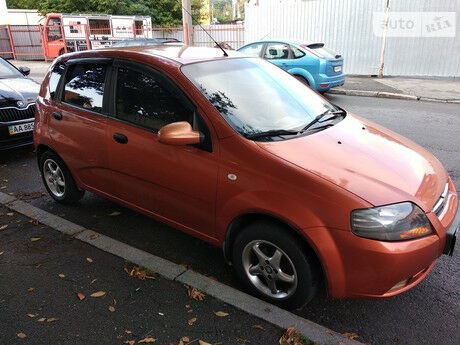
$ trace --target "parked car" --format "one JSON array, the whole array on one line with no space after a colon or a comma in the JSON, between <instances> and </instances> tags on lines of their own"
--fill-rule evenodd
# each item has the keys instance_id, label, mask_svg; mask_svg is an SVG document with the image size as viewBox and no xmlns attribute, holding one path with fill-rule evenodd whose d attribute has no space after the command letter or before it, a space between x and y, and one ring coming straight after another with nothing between
<instances>
[{"instance_id":1,"label":"parked car","mask_svg":"<svg viewBox=\"0 0 460 345\"><path fill-rule=\"evenodd\" d=\"M120 47L139 46L158 45L167 44L167 45L171 44L178 45L183 44L182 42L176 39L160 38L155 38L151 39L132 39L124 40L113 43L111 47Z\"/></svg>"},{"instance_id":2,"label":"parked car","mask_svg":"<svg viewBox=\"0 0 460 345\"><path fill-rule=\"evenodd\" d=\"M395 295L414 287L431 272L439 255L452 253L460 219L455 217L458 205L456 189L446 170L436 158L412 141L332 104L289 74L268 62L232 51L225 57L220 49L209 48L161 46L128 50L111 49L73 53L56 59L44 80L38 99L34 137L39 166L45 186L52 198L61 203L76 203L86 191L93 192L166 223L223 249L226 258L233 263L237 276L257 296L287 308L299 307L312 298L323 278L331 297L385 297Z\"/></svg>"},{"instance_id":3,"label":"parked car","mask_svg":"<svg viewBox=\"0 0 460 345\"><path fill-rule=\"evenodd\" d=\"M297 78L319 92L325 92L334 87L343 85L345 81L345 76L343 72L343 59L340 55L328 48L324 47L324 43L311 43L300 41L278 41L260 41L251 43L240 48L237 50L247 55L261 57L271 62L292 74Z\"/></svg>"},{"instance_id":4,"label":"parked car","mask_svg":"<svg viewBox=\"0 0 460 345\"><path fill-rule=\"evenodd\" d=\"M33 140L32 136L33 132L35 104L35 100L38 95L40 85L26 76L30 73L29 67L21 67L17 68L2 58L0 58L0 150L4 150L32 144Z\"/></svg>"}]
</instances>

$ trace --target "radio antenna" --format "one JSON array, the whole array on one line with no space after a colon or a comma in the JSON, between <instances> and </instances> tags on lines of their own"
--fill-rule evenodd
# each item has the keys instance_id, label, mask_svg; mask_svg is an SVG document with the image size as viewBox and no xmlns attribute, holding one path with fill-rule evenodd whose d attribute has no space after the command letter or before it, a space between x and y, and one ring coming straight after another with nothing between
<instances>
[{"instance_id":1,"label":"radio antenna","mask_svg":"<svg viewBox=\"0 0 460 345\"><path fill-rule=\"evenodd\" d=\"M226 51L224 49L212 36L199 22L200 21L196 21L200 27L211 39L216 45L216 46L222 50L224 56L228 57L228 55ZM184 11L192 18L192 22L194 20L193 15L181 4L181 6ZM178 0L179 3L182 0Z\"/></svg>"}]
</instances>

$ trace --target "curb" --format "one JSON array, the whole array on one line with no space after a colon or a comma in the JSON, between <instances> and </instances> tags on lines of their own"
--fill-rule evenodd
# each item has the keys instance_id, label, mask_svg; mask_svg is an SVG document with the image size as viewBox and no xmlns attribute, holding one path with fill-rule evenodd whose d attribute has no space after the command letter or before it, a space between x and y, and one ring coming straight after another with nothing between
<instances>
[{"instance_id":1,"label":"curb","mask_svg":"<svg viewBox=\"0 0 460 345\"><path fill-rule=\"evenodd\" d=\"M411 100L434 102L447 103L460 104L460 99L446 99L426 97L411 95L402 93L398 93L379 91L355 90L335 89L331 89L326 93L335 94L353 96L373 97L380 98Z\"/></svg>"},{"instance_id":2,"label":"curb","mask_svg":"<svg viewBox=\"0 0 460 345\"><path fill-rule=\"evenodd\" d=\"M0 192L0 204L63 233L111 254L122 258L140 266L150 269L166 279L176 281L195 288L225 303L283 329L294 327L302 334L318 344L356 345L363 344L357 341L349 339L344 336L325 327L303 318L283 309L277 307L217 281L179 265L126 244L78 225L27 203L17 199L13 196Z\"/></svg>"}]
</instances>

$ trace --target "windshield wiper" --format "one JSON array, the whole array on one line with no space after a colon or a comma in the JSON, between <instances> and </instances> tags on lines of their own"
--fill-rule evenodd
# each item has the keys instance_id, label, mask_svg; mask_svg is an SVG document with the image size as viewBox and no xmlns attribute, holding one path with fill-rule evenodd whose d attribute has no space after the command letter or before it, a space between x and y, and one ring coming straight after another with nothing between
<instances>
[{"instance_id":1,"label":"windshield wiper","mask_svg":"<svg viewBox=\"0 0 460 345\"><path fill-rule=\"evenodd\" d=\"M270 130L261 132L245 134L244 136L248 139L254 139L266 137L270 137L284 135L298 135L300 131L294 130L275 129L277 130Z\"/></svg>"},{"instance_id":2,"label":"windshield wiper","mask_svg":"<svg viewBox=\"0 0 460 345\"><path fill-rule=\"evenodd\" d=\"M300 130L300 134L304 132L314 125L319 122L323 122L331 120L337 118L339 114L344 114L345 112L344 110L340 110L334 111L326 110L326 111L322 113L317 116L309 123L303 128ZM329 118L325 119L324 118L327 115L331 115ZM319 121L322 120L323 119L323 121Z\"/></svg>"}]
</instances>

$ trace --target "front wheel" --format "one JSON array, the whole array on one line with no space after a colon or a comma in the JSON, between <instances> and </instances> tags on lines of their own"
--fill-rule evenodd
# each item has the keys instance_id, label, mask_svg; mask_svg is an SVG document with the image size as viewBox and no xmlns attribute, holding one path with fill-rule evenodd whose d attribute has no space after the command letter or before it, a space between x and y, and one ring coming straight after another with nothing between
<instances>
[{"instance_id":1,"label":"front wheel","mask_svg":"<svg viewBox=\"0 0 460 345\"><path fill-rule=\"evenodd\" d=\"M233 261L237 275L253 294L276 305L289 309L298 308L309 302L314 295L318 282L315 264L308 258L303 247L296 238L289 233L282 225L266 222L251 224L239 234L235 241L233 253Z\"/></svg>"},{"instance_id":2,"label":"front wheel","mask_svg":"<svg viewBox=\"0 0 460 345\"><path fill-rule=\"evenodd\" d=\"M68 168L58 155L51 151L47 151L41 155L39 165L40 163L40 170L45 187L52 198L61 203L67 204L76 202L81 199L84 194L84 190L79 190Z\"/></svg>"}]
</instances>

